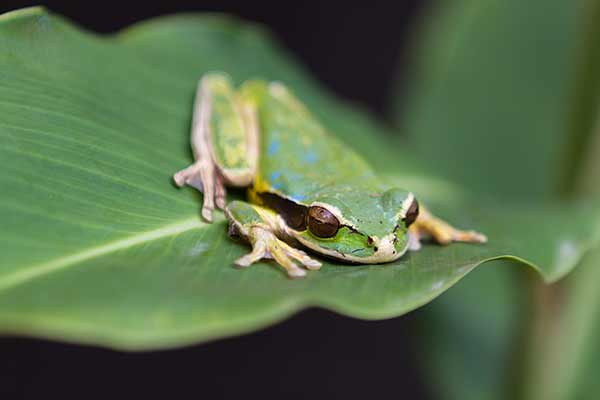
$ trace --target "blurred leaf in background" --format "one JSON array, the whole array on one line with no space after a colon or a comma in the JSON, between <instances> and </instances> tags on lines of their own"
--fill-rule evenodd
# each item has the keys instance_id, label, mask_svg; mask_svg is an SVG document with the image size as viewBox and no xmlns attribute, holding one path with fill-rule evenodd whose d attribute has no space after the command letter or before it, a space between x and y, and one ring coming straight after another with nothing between
<instances>
[{"instance_id":1,"label":"blurred leaf in background","mask_svg":"<svg viewBox=\"0 0 600 400\"><path fill-rule=\"evenodd\" d=\"M513 379L513 371L510 367L515 360L515 341L520 339L520 329L526 313L522 306L526 301L526 287L516 279L516 268L508 263L494 262L475 271L438 299L419 311L420 317L417 321L416 340L420 344L418 353L420 362L419 369L426 378L433 399L458 399L489 400L510 398L506 384Z\"/></svg>"},{"instance_id":2,"label":"blurred leaf in background","mask_svg":"<svg viewBox=\"0 0 600 400\"><path fill-rule=\"evenodd\" d=\"M572 182L587 171L581 160L594 140L591 134L598 107L597 43L585 42L583 25L588 27L588 37L599 30L589 6L597 7L597 2L537 1L441 1L434 2L414 45L416 68L402 83L409 88L408 93L397 93L395 117L411 144L415 146L418 158L427 162L432 173L459 182L498 198L528 198L535 202L558 196L573 188ZM529 375L522 352L533 351L522 346L527 342L533 312L522 273L505 265L478 271L423 311L426 321L422 328L428 356L423 366L424 373L430 374L438 398L500 399L514 396L516 391L525 390L521 395L533 395L531 389L514 387L531 385L535 377ZM560 362L549 364L556 374L567 373ZM538 383L538 388L549 383L544 375ZM544 358L534 350L530 357ZM536 369L542 362L534 362Z\"/></svg>"},{"instance_id":3,"label":"blurred leaf in background","mask_svg":"<svg viewBox=\"0 0 600 400\"><path fill-rule=\"evenodd\" d=\"M562 190L572 195L599 195L598 180L600 176L600 95L600 44L600 0L583 0L579 10L579 38L576 59L576 73L573 79L572 101L570 105L569 132L570 139L567 143L564 160L566 164L562 181Z\"/></svg>"},{"instance_id":4,"label":"blurred leaf in background","mask_svg":"<svg viewBox=\"0 0 600 400\"><path fill-rule=\"evenodd\" d=\"M565 291L560 312L561 317L552 331L553 335L549 336L545 354L539 354L539 372L527 388L526 394L530 399L561 400L590 399L596 398L600 390L600 383L598 379L598 371L600 367L600 305L600 291L598 287L600 280L600 248L587 256L581 266L565 283Z\"/></svg>"},{"instance_id":5,"label":"blurred leaf in background","mask_svg":"<svg viewBox=\"0 0 600 400\"><path fill-rule=\"evenodd\" d=\"M597 371L600 366L600 349L598 338L600 331L600 292L597 287L600 280L600 247L587 255L575 273L569 276L553 296L559 298L549 308L551 317L542 319L536 337L540 343L537 352L531 355L529 362L533 376L524 386L524 397L536 400L568 400L596 398L600 387L597 377ZM577 57L577 65L569 125L569 141L565 157L566 167L561 188L572 197L592 196L597 199L600 192L600 135L599 126L600 106L600 40L600 0L588 0L583 2L579 16L581 34Z\"/></svg>"},{"instance_id":6,"label":"blurred leaf in background","mask_svg":"<svg viewBox=\"0 0 600 400\"><path fill-rule=\"evenodd\" d=\"M470 188L499 196L538 199L542 196L554 195L564 167L560 162L566 142L566 131L575 63L579 1L535 0L524 3L517 0L441 0L433 3L432 12L423 19L426 25L417 35L418 44L414 46L416 68L406 76L407 93L398 94L403 110L396 114L419 159L429 165L432 172L454 180Z\"/></svg>"}]
</instances>

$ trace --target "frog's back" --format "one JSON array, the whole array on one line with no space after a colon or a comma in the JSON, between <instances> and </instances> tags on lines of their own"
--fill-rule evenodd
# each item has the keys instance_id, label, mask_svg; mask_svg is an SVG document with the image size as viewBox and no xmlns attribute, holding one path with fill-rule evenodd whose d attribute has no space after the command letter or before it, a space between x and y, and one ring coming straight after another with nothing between
<instances>
[{"instance_id":1,"label":"frog's back","mask_svg":"<svg viewBox=\"0 0 600 400\"><path fill-rule=\"evenodd\" d=\"M283 85L271 82L261 104L259 115L261 137L260 138L260 156L258 172L255 186L258 191L274 191L298 201L310 201L310 195L332 185L347 185L355 188L372 186L377 181L370 166L357 153L327 132L309 111Z\"/></svg>"}]
</instances>

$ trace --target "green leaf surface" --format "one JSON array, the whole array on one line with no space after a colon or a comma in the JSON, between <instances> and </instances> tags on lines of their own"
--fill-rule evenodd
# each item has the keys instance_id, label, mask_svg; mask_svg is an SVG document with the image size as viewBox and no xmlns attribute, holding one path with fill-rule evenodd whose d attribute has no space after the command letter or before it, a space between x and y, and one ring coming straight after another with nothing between
<instances>
[{"instance_id":1,"label":"green leaf surface","mask_svg":"<svg viewBox=\"0 0 600 400\"><path fill-rule=\"evenodd\" d=\"M498 198L524 198L536 203L572 186L581 172L582 148L587 140L569 134L592 124L596 102L588 103L597 91L596 56L582 53L589 48L597 47L597 38L583 49L581 41L583 20L591 34L598 31L588 7L584 10L581 1L539 0L524 2L517 0L439 0L433 2L413 45L415 64L409 78L402 77L409 90L395 92L397 113L395 117L403 126L405 135L414 147L415 156L425 162L429 171ZM519 383L529 379L522 367L526 346L518 347L529 332L532 316L522 276L516 269L500 266L476 272L425 310L422 320L422 370L432 384L436 399L502 399L514 397ZM523 226L520 214L509 217L515 226ZM585 73L576 88L576 74ZM582 93L573 97L574 88Z\"/></svg>"},{"instance_id":2,"label":"green leaf surface","mask_svg":"<svg viewBox=\"0 0 600 400\"><path fill-rule=\"evenodd\" d=\"M548 282L560 278L573 267L598 237L598 210L591 205L496 203L493 198L476 197L457 187L419 173L419 164L391 146L381 135L388 130L361 111L340 102L317 85L261 28L221 16L180 15L140 24L113 37L100 37L86 32L41 9L36 8L0 15L0 152L2 159L0 213L0 332L32 335L132 349L173 347L257 329L307 306L319 306L361 318L375 319L400 315L429 302L481 263L500 257L535 267ZM352 266L329 263L303 280L291 281L272 263L261 263L243 271L232 267L233 260L248 251L246 246L229 240L222 216L213 224L201 223L198 212L201 196L192 190L173 188L171 174L191 162L188 139L192 98L200 74L215 69L228 71L238 82L253 77L283 80L324 120L325 126L365 154L390 180L411 188L436 212L461 226L476 228L488 234L491 243L484 246L459 244L447 247L431 246L386 266Z\"/></svg>"}]
</instances>

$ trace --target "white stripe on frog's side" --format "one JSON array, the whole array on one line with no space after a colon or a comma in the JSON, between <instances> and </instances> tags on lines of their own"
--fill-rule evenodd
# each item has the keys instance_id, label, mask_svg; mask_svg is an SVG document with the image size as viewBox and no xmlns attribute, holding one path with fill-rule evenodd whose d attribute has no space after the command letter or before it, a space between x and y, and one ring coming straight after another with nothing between
<instances>
[{"instance_id":1,"label":"white stripe on frog's side","mask_svg":"<svg viewBox=\"0 0 600 400\"><path fill-rule=\"evenodd\" d=\"M269 225L277 228L279 232L284 233L295 239L304 246L313 251L339 260L365 264L374 264L394 261L404 255L408 249L408 242L403 250L397 251L394 244L395 234L391 233L380 239L374 235L372 238L374 242L372 246L377 248L376 252L370 256L364 257L360 257L350 254L344 254L334 250L321 247L317 244L302 237L300 232L288 227L281 216L269 210L268 215L262 215L261 210L257 209L263 218L269 220ZM339 208L329 204L320 202L312 202L309 207L316 206L324 208L330 212L337 218L341 225L349 227L358 231L358 228L350 221L344 218ZM408 210L414 199L414 195L410 192L397 216L403 218Z\"/></svg>"},{"instance_id":2,"label":"white stripe on frog's side","mask_svg":"<svg viewBox=\"0 0 600 400\"><path fill-rule=\"evenodd\" d=\"M320 247L317 244L307 240L301 236L299 232L291 230L291 235L303 245L313 251L339 260L363 264L376 264L394 261L404 255L408 249L408 242L403 250L399 252L395 250L394 241L394 233L390 234L381 239L374 237L374 247L378 248L377 252L370 256L366 257L359 257L349 254L344 254L334 250Z\"/></svg>"}]
</instances>

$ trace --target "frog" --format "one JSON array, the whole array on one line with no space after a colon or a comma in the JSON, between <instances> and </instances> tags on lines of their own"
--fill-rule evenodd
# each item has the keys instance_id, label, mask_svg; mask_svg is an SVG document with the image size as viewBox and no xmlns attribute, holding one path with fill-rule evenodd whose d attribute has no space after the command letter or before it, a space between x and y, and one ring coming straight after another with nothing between
<instances>
[{"instance_id":1,"label":"frog","mask_svg":"<svg viewBox=\"0 0 600 400\"><path fill-rule=\"evenodd\" d=\"M292 278L305 277L308 271L320 270L324 258L351 265L362 264L384 264L397 260L409 250L419 250L424 237L444 246L454 242L486 243L486 235L473 230L460 230L433 214L419 202L413 192L399 187L389 187L360 154L327 129L298 97L283 82L260 79L249 79L236 86L229 75L220 71L203 74L197 83L191 130L191 145L194 163L172 175L178 188L186 185L203 192L201 216L208 223L212 222L215 209L223 210L228 222L230 236L247 242L252 250L235 261L236 266L245 268L264 259L272 259ZM245 188L246 200L226 201L227 188Z\"/></svg>"}]
</instances>

